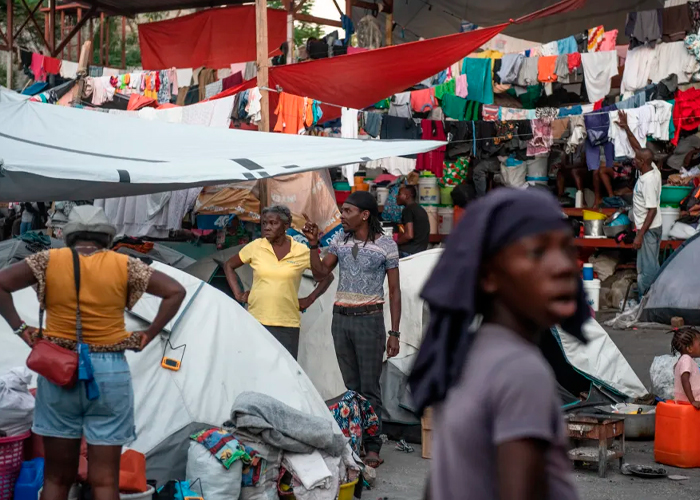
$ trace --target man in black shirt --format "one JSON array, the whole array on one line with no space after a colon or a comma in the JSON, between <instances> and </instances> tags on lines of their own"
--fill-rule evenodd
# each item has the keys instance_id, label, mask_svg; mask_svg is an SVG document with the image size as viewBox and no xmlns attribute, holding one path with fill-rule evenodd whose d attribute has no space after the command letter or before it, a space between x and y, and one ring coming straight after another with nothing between
<instances>
[{"instance_id":1,"label":"man in black shirt","mask_svg":"<svg viewBox=\"0 0 700 500\"><path fill-rule=\"evenodd\" d=\"M416 187L411 184L400 189L397 199L398 204L405 207L402 213L402 221L404 229L403 233L399 234L397 241L401 257L414 254L427 250L429 242L430 230L430 225L427 213L416 201L417 195Z\"/></svg>"}]
</instances>

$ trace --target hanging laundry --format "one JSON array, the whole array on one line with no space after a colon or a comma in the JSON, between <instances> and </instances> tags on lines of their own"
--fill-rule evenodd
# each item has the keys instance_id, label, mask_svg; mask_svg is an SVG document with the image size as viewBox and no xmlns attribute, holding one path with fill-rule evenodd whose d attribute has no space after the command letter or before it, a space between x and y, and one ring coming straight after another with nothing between
<instances>
[{"instance_id":1,"label":"hanging laundry","mask_svg":"<svg viewBox=\"0 0 700 500\"><path fill-rule=\"evenodd\" d=\"M442 84L441 84L434 87L434 91L436 99L441 100L445 94L456 95L456 80L451 80ZM466 75L463 76L466 78Z\"/></svg>"},{"instance_id":2,"label":"hanging laundry","mask_svg":"<svg viewBox=\"0 0 700 500\"><path fill-rule=\"evenodd\" d=\"M168 74L168 70L161 70L159 73L160 87L158 91L158 100L159 104L169 103L171 98L171 87Z\"/></svg>"},{"instance_id":3,"label":"hanging laundry","mask_svg":"<svg viewBox=\"0 0 700 500\"><path fill-rule=\"evenodd\" d=\"M523 59L518 76L517 85L524 87L532 86L538 84L538 58L531 57Z\"/></svg>"},{"instance_id":4,"label":"hanging laundry","mask_svg":"<svg viewBox=\"0 0 700 500\"><path fill-rule=\"evenodd\" d=\"M518 80L518 76L525 57L521 54L505 54L502 59L501 67L498 73L503 84L516 84Z\"/></svg>"},{"instance_id":5,"label":"hanging laundry","mask_svg":"<svg viewBox=\"0 0 700 500\"><path fill-rule=\"evenodd\" d=\"M611 51L616 50L617 43L618 30L612 30L604 32L603 39L599 47L599 51Z\"/></svg>"},{"instance_id":6,"label":"hanging laundry","mask_svg":"<svg viewBox=\"0 0 700 500\"><path fill-rule=\"evenodd\" d=\"M691 17L692 28L690 31L697 34L700 30L700 1L690 1L686 4L690 7Z\"/></svg>"},{"instance_id":7,"label":"hanging laundry","mask_svg":"<svg viewBox=\"0 0 700 500\"><path fill-rule=\"evenodd\" d=\"M470 99L485 104L492 104L494 99L493 94L493 79L490 59L482 59L469 57L464 59L463 72L467 75L468 93Z\"/></svg>"},{"instance_id":8,"label":"hanging laundry","mask_svg":"<svg viewBox=\"0 0 700 500\"><path fill-rule=\"evenodd\" d=\"M257 125L261 120L261 100L262 96L258 87L255 87L249 90L248 101L245 110L252 124Z\"/></svg>"},{"instance_id":9,"label":"hanging laundry","mask_svg":"<svg viewBox=\"0 0 700 500\"><path fill-rule=\"evenodd\" d=\"M206 86L217 81L216 70L204 68L199 72L198 79L199 88L200 96L199 100L202 101L206 99Z\"/></svg>"},{"instance_id":10,"label":"hanging laundry","mask_svg":"<svg viewBox=\"0 0 700 500\"><path fill-rule=\"evenodd\" d=\"M225 98L204 102L182 107L183 116L182 120L184 124L199 125L218 128L229 128L235 99L234 95Z\"/></svg>"},{"instance_id":11,"label":"hanging laundry","mask_svg":"<svg viewBox=\"0 0 700 500\"><path fill-rule=\"evenodd\" d=\"M32 60L30 68L34 76L34 79L36 82L45 81L46 75L44 68L44 62L45 56L40 54L34 53L32 55Z\"/></svg>"},{"instance_id":12,"label":"hanging laundry","mask_svg":"<svg viewBox=\"0 0 700 500\"><path fill-rule=\"evenodd\" d=\"M617 56L617 51L610 51L606 52L598 52L581 54L586 88L590 102L596 102L604 98L610 92L611 86L611 79L618 75Z\"/></svg>"},{"instance_id":13,"label":"hanging laundry","mask_svg":"<svg viewBox=\"0 0 700 500\"><path fill-rule=\"evenodd\" d=\"M595 52L599 51L602 43L605 31L603 26L597 26L588 30L588 37L587 52Z\"/></svg>"},{"instance_id":14,"label":"hanging laundry","mask_svg":"<svg viewBox=\"0 0 700 500\"><path fill-rule=\"evenodd\" d=\"M570 136L567 142L565 150L567 154L573 154L576 150L585 140L587 135L585 126L584 117L581 115L569 117Z\"/></svg>"},{"instance_id":15,"label":"hanging laundry","mask_svg":"<svg viewBox=\"0 0 700 500\"><path fill-rule=\"evenodd\" d=\"M468 92L467 75L460 75L455 78L455 95L459 97L466 98L468 97Z\"/></svg>"},{"instance_id":16,"label":"hanging laundry","mask_svg":"<svg viewBox=\"0 0 700 500\"><path fill-rule=\"evenodd\" d=\"M695 130L700 124L700 90L692 88L685 91L678 91L676 95L675 104L673 110L673 122L676 129L672 143L677 147L681 130Z\"/></svg>"},{"instance_id":17,"label":"hanging laundry","mask_svg":"<svg viewBox=\"0 0 700 500\"><path fill-rule=\"evenodd\" d=\"M642 148L646 147L647 136L650 132L650 125L655 120L654 111L654 107L646 105L640 108L630 109L625 111L628 121L628 126ZM631 145L625 131L618 124L620 111L610 111L609 116L610 122L608 135L614 145L615 158L634 158L635 154L635 150Z\"/></svg>"},{"instance_id":18,"label":"hanging laundry","mask_svg":"<svg viewBox=\"0 0 700 500\"><path fill-rule=\"evenodd\" d=\"M468 121L448 121L444 123L444 130L446 134L448 142L446 146L446 160L455 160L461 157L466 156L472 153L475 138L474 131L474 122Z\"/></svg>"},{"instance_id":19,"label":"hanging laundry","mask_svg":"<svg viewBox=\"0 0 700 500\"><path fill-rule=\"evenodd\" d=\"M43 66L44 70L47 74L51 74L56 75L60 74L61 60L51 57L45 56Z\"/></svg>"},{"instance_id":20,"label":"hanging laundry","mask_svg":"<svg viewBox=\"0 0 700 500\"><path fill-rule=\"evenodd\" d=\"M411 105L411 92L405 92L403 93L395 94L391 99L391 105L389 111L389 115L392 116L406 118L412 118Z\"/></svg>"},{"instance_id":21,"label":"hanging laundry","mask_svg":"<svg viewBox=\"0 0 700 500\"><path fill-rule=\"evenodd\" d=\"M411 106L414 112L419 113L426 113L431 111L436 106L435 93L434 88L429 88L410 92Z\"/></svg>"},{"instance_id":22,"label":"hanging laundry","mask_svg":"<svg viewBox=\"0 0 700 500\"><path fill-rule=\"evenodd\" d=\"M678 84L685 84L690 82L692 77L700 70L700 62L687 50L683 41L658 44L655 50L656 64L653 65L649 77L652 82L657 83L672 74L676 74L678 78Z\"/></svg>"},{"instance_id":23,"label":"hanging laundry","mask_svg":"<svg viewBox=\"0 0 700 500\"><path fill-rule=\"evenodd\" d=\"M673 104L662 100L654 100L646 104L654 108L654 121L650 123L650 127L648 132L650 136L657 140L665 141L669 141L670 125L673 114Z\"/></svg>"},{"instance_id":24,"label":"hanging laundry","mask_svg":"<svg viewBox=\"0 0 700 500\"><path fill-rule=\"evenodd\" d=\"M554 55L555 56L543 56L538 59L538 80L541 82L548 82L546 83L557 81L557 76L555 72L555 69L558 56Z\"/></svg>"},{"instance_id":25,"label":"hanging laundry","mask_svg":"<svg viewBox=\"0 0 700 500\"><path fill-rule=\"evenodd\" d=\"M633 50L628 50L620 91L622 93L632 92L644 88L647 84L652 71L657 64L656 58L657 53L655 48L647 47L638 47Z\"/></svg>"},{"instance_id":26,"label":"hanging laundry","mask_svg":"<svg viewBox=\"0 0 700 500\"><path fill-rule=\"evenodd\" d=\"M444 94L441 107L446 117L456 120L461 121L465 120L466 109L468 101L466 99L449 94Z\"/></svg>"},{"instance_id":27,"label":"hanging laundry","mask_svg":"<svg viewBox=\"0 0 700 500\"><path fill-rule=\"evenodd\" d=\"M88 71L88 75L92 77L99 77L103 76L103 72L104 68L100 66L89 66Z\"/></svg>"},{"instance_id":28,"label":"hanging laundry","mask_svg":"<svg viewBox=\"0 0 700 500\"><path fill-rule=\"evenodd\" d=\"M77 62L66 61L61 61L60 74L63 78L73 79L77 77L77 73L79 67Z\"/></svg>"},{"instance_id":29,"label":"hanging laundry","mask_svg":"<svg viewBox=\"0 0 700 500\"><path fill-rule=\"evenodd\" d=\"M601 108L600 112L595 112L584 115L584 119L587 136L585 143L586 158L587 164L589 170L597 170L600 165L600 148L603 147L606 160L606 166L612 166L614 151L614 147L609 139L610 117L606 111L612 111L615 107Z\"/></svg>"},{"instance_id":30,"label":"hanging laundry","mask_svg":"<svg viewBox=\"0 0 700 500\"><path fill-rule=\"evenodd\" d=\"M279 132L296 135L305 130L304 123L304 98L283 92L279 94L279 101L275 113L278 117L274 130L275 132Z\"/></svg>"},{"instance_id":31,"label":"hanging laundry","mask_svg":"<svg viewBox=\"0 0 700 500\"><path fill-rule=\"evenodd\" d=\"M551 119L546 118L544 119L540 119L532 120L532 126L533 138L527 143L527 156L533 156L541 154L548 154L553 143Z\"/></svg>"},{"instance_id":32,"label":"hanging laundry","mask_svg":"<svg viewBox=\"0 0 700 500\"><path fill-rule=\"evenodd\" d=\"M358 111L355 109L343 107L341 111L341 137L348 139L358 139ZM342 171L351 187L354 185L354 177L359 169L359 164L355 163L356 164L342 165Z\"/></svg>"},{"instance_id":33,"label":"hanging laundry","mask_svg":"<svg viewBox=\"0 0 700 500\"><path fill-rule=\"evenodd\" d=\"M218 81L208 84L205 88L205 99L209 99L214 96L222 92L222 88L223 80L216 80Z\"/></svg>"},{"instance_id":34,"label":"hanging laundry","mask_svg":"<svg viewBox=\"0 0 700 500\"><path fill-rule=\"evenodd\" d=\"M381 139L407 139L411 140L420 139L422 135L422 131L413 119L391 116L390 115L384 117L382 121L380 135Z\"/></svg>"},{"instance_id":35,"label":"hanging laundry","mask_svg":"<svg viewBox=\"0 0 700 500\"><path fill-rule=\"evenodd\" d=\"M189 87L192 83L193 75L193 71L191 67L186 69L176 69L177 77L178 84L183 87Z\"/></svg>"},{"instance_id":36,"label":"hanging laundry","mask_svg":"<svg viewBox=\"0 0 700 500\"><path fill-rule=\"evenodd\" d=\"M423 171L429 171L433 173L438 177L442 177L446 147L444 145L427 153L419 154L417 158L416 170ZM426 140L445 141L446 137L442 122L427 120L421 120L421 126L422 132L421 139Z\"/></svg>"},{"instance_id":37,"label":"hanging laundry","mask_svg":"<svg viewBox=\"0 0 700 500\"><path fill-rule=\"evenodd\" d=\"M179 91L179 81L177 77L177 70L174 68L170 68L167 72L168 80L170 84L170 92L172 96L177 96Z\"/></svg>"},{"instance_id":38,"label":"hanging laundry","mask_svg":"<svg viewBox=\"0 0 700 500\"><path fill-rule=\"evenodd\" d=\"M568 55L560 55L556 57L555 70L555 74L558 82L565 83L569 83L569 76Z\"/></svg>"},{"instance_id":39,"label":"hanging laundry","mask_svg":"<svg viewBox=\"0 0 700 500\"><path fill-rule=\"evenodd\" d=\"M367 133L367 134L373 138L377 138L380 134L382 121L382 114L373 112L364 112L364 119L363 128Z\"/></svg>"},{"instance_id":40,"label":"hanging laundry","mask_svg":"<svg viewBox=\"0 0 700 500\"><path fill-rule=\"evenodd\" d=\"M545 107L541 108L538 108L535 110L537 119L554 119L558 117L559 109L550 107Z\"/></svg>"},{"instance_id":41,"label":"hanging laundry","mask_svg":"<svg viewBox=\"0 0 700 500\"><path fill-rule=\"evenodd\" d=\"M569 133L569 118L559 118L552 121L552 136L555 141L560 141L565 135Z\"/></svg>"},{"instance_id":42,"label":"hanging laundry","mask_svg":"<svg viewBox=\"0 0 700 500\"><path fill-rule=\"evenodd\" d=\"M570 73L575 71L575 70L581 66L581 55L582 54L578 53L567 54L567 59L569 71Z\"/></svg>"},{"instance_id":43,"label":"hanging laundry","mask_svg":"<svg viewBox=\"0 0 700 500\"><path fill-rule=\"evenodd\" d=\"M558 49L558 55L567 55L573 53L578 53L578 46L576 40L573 35L568 37L557 41Z\"/></svg>"},{"instance_id":44,"label":"hanging laundry","mask_svg":"<svg viewBox=\"0 0 700 500\"><path fill-rule=\"evenodd\" d=\"M110 82L110 77L106 76L95 78L87 78L91 82L92 92L92 96L91 103L98 106L103 104L108 101L112 101L115 93L115 89Z\"/></svg>"},{"instance_id":45,"label":"hanging laundry","mask_svg":"<svg viewBox=\"0 0 700 500\"><path fill-rule=\"evenodd\" d=\"M662 18L661 9L654 9L640 12L632 12L628 13L625 29L625 35L629 37L629 48L633 49L640 46L647 45L651 47L655 47L656 43L662 36Z\"/></svg>"},{"instance_id":46,"label":"hanging laundry","mask_svg":"<svg viewBox=\"0 0 700 500\"><path fill-rule=\"evenodd\" d=\"M559 53L558 42L554 41L556 42L551 42L544 44L541 46L542 56L555 56L559 55Z\"/></svg>"},{"instance_id":47,"label":"hanging laundry","mask_svg":"<svg viewBox=\"0 0 700 500\"><path fill-rule=\"evenodd\" d=\"M499 106L491 105L482 105L482 119L485 121L495 121L499 120L499 116L500 108Z\"/></svg>"},{"instance_id":48,"label":"hanging laundry","mask_svg":"<svg viewBox=\"0 0 700 500\"><path fill-rule=\"evenodd\" d=\"M226 90L237 86L243 84L243 78L242 73L238 72L230 75L222 80L222 90Z\"/></svg>"},{"instance_id":49,"label":"hanging laundry","mask_svg":"<svg viewBox=\"0 0 700 500\"><path fill-rule=\"evenodd\" d=\"M523 120L527 120L531 119L529 112L531 110L512 108L505 108L501 107L499 111L499 119L509 121Z\"/></svg>"}]
</instances>

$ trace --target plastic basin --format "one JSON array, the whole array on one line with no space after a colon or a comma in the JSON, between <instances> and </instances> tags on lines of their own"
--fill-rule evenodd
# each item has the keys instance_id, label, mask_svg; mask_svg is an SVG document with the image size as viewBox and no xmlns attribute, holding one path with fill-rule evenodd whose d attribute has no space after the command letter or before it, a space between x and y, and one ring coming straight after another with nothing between
<instances>
[{"instance_id":1,"label":"plastic basin","mask_svg":"<svg viewBox=\"0 0 700 500\"><path fill-rule=\"evenodd\" d=\"M667 185L662 187L660 198L660 202L661 206L665 206L678 207L681 201L691 193L693 188L684 186L669 186Z\"/></svg>"}]
</instances>

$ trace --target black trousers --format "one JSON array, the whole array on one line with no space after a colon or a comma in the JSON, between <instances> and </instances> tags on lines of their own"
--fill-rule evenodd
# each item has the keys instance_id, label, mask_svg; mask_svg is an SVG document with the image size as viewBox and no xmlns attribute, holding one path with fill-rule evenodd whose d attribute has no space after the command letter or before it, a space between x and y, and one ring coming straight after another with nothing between
<instances>
[{"instance_id":1,"label":"black trousers","mask_svg":"<svg viewBox=\"0 0 700 500\"><path fill-rule=\"evenodd\" d=\"M356 316L348 316L337 313L333 314L332 331L336 355L346 388L355 391L367 399L372 405L375 412L379 418L379 431L377 436L363 436L363 443L366 451L379 453L382 447L381 432L382 399L380 381L383 365L383 359L386 343L386 333L383 313L379 311L371 314Z\"/></svg>"},{"instance_id":2,"label":"black trousers","mask_svg":"<svg viewBox=\"0 0 700 500\"><path fill-rule=\"evenodd\" d=\"M263 325L290 353L294 357L295 361L298 357L299 342L300 332L300 328L290 327L271 326Z\"/></svg>"}]
</instances>

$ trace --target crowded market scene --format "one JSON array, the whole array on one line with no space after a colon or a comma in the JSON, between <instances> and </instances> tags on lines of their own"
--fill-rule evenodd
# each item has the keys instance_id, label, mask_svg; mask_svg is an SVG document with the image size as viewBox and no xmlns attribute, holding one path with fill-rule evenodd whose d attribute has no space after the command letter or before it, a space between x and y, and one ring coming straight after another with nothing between
<instances>
[{"instance_id":1,"label":"crowded market scene","mask_svg":"<svg viewBox=\"0 0 700 500\"><path fill-rule=\"evenodd\" d=\"M689 498L700 494L700 303L696 273L700 261L700 0L565 0L478 2L471 0L8 0L0 5L0 348L0 500L128 500L579 499Z\"/></svg>"}]
</instances>

